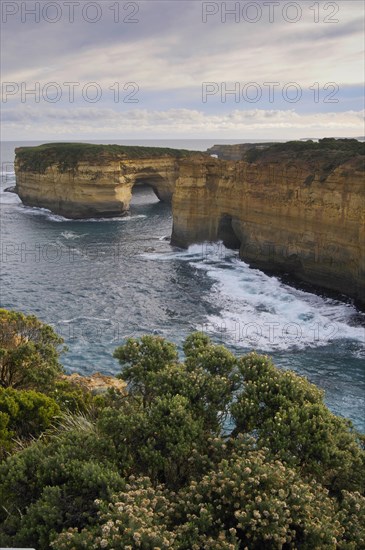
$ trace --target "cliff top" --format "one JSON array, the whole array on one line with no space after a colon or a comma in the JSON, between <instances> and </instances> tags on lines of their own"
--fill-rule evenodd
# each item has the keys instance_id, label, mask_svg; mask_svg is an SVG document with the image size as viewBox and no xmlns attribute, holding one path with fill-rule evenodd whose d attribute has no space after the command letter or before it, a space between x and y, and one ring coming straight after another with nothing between
<instances>
[{"instance_id":1,"label":"cliff top","mask_svg":"<svg viewBox=\"0 0 365 550\"><path fill-rule=\"evenodd\" d=\"M207 150L211 154L217 154L219 158L227 160L242 160L250 162L263 161L272 161L290 158L292 160L299 159L308 161L312 160L331 161L336 160L335 164L338 165L356 157L365 155L365 143L351 138L340 139L334 138L324 138L317 141L310 140L302 141L293 141L272 143L247 143L231 145L217 145Z\"/></svg>"},{"instance_id":2,"label":"cliff top","mask_svg":"<svg viewBox=\"0 0 365 550\"><path fill-rule=\"evenodd\" d=\"M22 147L15 149L16 159L19 163L20 169L24 171L31 171L44 172L51 164L58 164L61 171L75 168L78 162L83 161L96 162L112 160L135 159L160 158L163 157L182 158L204 154L197 151L158 147L128 146L114 144L110 145L82 143L49 143L33 147Z\"/></svg>"},{"instance_id":3,"label":"cliff top","mask_svg":"<svg viewBox=\"0 0 365 550\"><path fill-rule=\"evenodd\" d=\"M252 162L261 159L265 159L277 155L289 154L294 158L309 158L317 155L322 157L335 158L339 161L339 164L359 155L365 155L365 143L354 139L323 138L317 141L307 140L309 141L290 141L282 143L275 143L265 147L259 144L249 149L245 154L245 160Z\"/></svg>"}]
</instances>

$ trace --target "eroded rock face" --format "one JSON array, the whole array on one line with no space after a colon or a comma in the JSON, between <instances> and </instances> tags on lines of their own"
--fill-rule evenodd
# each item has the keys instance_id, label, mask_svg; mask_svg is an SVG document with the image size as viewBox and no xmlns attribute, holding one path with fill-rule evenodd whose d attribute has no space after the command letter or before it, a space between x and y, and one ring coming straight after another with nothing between
<instances>
[{"instance_id":1,"label":"eroded rock face","mask_svg":"<svg viewBox=\"0 0 365 550\"><path fill-rule=\"evenodd\" d=\"M328 140L318 143L261 144L257 145L215 146L215 153L231 160L215 159L206 154L167 149L109 146L70 144L47 145L32 149L31 154L23 148L17 150L15 167L17 178L16 190L24 204L48 208L54 212L71 218L106 217L121 215L128 211L133 186L142 183L151 185L159 199L173 203L173 226L172 243L184 247L197 242L222 240L227 246L239 249L241 258L254 266L270 272L289 273L305 281L352 296L365 306L365 195L363 146L355 140Z\"/></svg>"},{"instance_id":2,"label":"eroded rock face","mask_svg":"<svg viewBox=\"0 0 365 550\"><path fill-rule=\"evenodd\" d=\"M163 157L159 159L96 159L92 162L79 161L73 169L61 170L58 163L49 164L43 172L36 170L23 170L18 159L16 159L15 166L17 181L16 190L23 203L27 205L48 208L53 212L69 218L110 217L119 216L128 211L134 185L140 183L147 183L151 185L159 199L171 203L176 177L177 166L174 158Z\"/></svg>"},{"instance_id":3,"label":"eroded rock face","mask_svg":"<svg viewBox=\"0 0 365 550\"><path fill-rule=\"evenodd\" d=\"M173 199L173 243L184 247L197 242L222 240L228 246L239 249L240 257L253 266L267 271L290 273L305 281L352 296L365 305L365 204L364 157L356 156L342 162L335 151L325 154L296 155L285 153L263 155L256 163L227 161L210 158L198 162L192 158L180 162L180 172Z\"/></svg>"},{"instance_id":4,"label":"eroded rock face","mask_svg":"<svg viewBox=\"0 0 365 550\"><path fill-rule=\"evenodd\" d=\"M211 155L216 155L219 159L226 160L244 160L247 152L253 149L257 149L261 150L265 149L274 143L269 142L267 143L251 143L228 145L215 145L206 151Z\"/></svg>"}]
</instances>

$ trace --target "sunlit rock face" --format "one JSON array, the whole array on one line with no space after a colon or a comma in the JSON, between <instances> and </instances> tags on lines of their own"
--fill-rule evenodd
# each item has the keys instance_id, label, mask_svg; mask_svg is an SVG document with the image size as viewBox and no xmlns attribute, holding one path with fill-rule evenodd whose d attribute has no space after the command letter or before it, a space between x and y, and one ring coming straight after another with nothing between
<instances>
[{"instance_id":1,"label":"sunlit rock face","mask_svg":"<svg viewBox=\"0 0 365 550\"><path fill-rule=\"evenodd\" d=\"M361 146L356 140L343 140L343 144L329 139L325 144L304 145L300 143L252 146L215 146L215 155L231 159L213 158L208 154L169 149L113 146L91 146L83 144L52 144L34 148L20 148L16 150L16 190L24 204L45 208L69 218L111 217L123 215L128 211L133 187L140 184L149 184L161 201L172 202L173 214L172 244L184 247L197 242L222 240L226 246L239 250L240 256L251 265L270 272L288 273L304 281L351 296L365 305L365 205L364 158Z\"/></svg>"},{"instance_id":2,"label":"sunlit rock face","mask_svg":"<svg viewBox=\"0 0 365 550\"><path fill-rule=\"evenodd\" d=\"M48 144L43 146L29 148L25 147L16 149L15 169L17 182L16 191L25 205L47 208L57 214L70 218L111 217L123 215L128 211L134 185L145 183L151 186L161 201L171 202L178 171L178 159L191 154L201 156L200 154L179 150L155 148L91 145L82 144Z\"/></svg>"},{"instance_id":3,"label":"sunlit rock face","mask_svg":"<svg viewBox=\"0 0 365 550\"><path fill-rule=\"evenodd\" d=\"M239 161L227 161L210 158L202 160L188 159L182 161L173 199L173 243L184 247L197 242L222 240L227 246L238 249L241 257L251 265L270 272L289 273L304 281L354 297L361 303L365 304L365 204L364 157L356 155L343 161L338 159L337 152L295 155L285 152L262 154L255 162Z\"/></svg>"}]
</instances>

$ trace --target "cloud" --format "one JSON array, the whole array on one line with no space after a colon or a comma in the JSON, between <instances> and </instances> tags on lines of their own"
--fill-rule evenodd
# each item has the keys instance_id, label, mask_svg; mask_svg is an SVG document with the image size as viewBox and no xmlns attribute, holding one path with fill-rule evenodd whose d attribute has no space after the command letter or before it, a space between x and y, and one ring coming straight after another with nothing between
<instances>
[{"instance_id":1,"label":"cloud","mask_svg":"<svg viewBox=\"0 0 365 550\"><path fill-rule=\"evenodd\" d=\"M33 128L32 139L51 139L55 136L72 136L72 139L92 138L97 130L99 136L110 137L122 139L164 137L169 138L203 136L207 138L220 136L231 139L267 136L273 136L277 139L296 138L304 137L309 134L321 137L333 134L357 136L363 134L364 111L350 111L341 113L299 114L293 110L264 110L260 109L242 110L234 110L224 114L208 114L198 110L172 109L165 111L151 111L144 109L134 109L117 115L113 109L92 109L86 108L72 109L46 109L40 115L35 109L25 108L21 109L10 109L5 112L3 122L6 130L14 136L12 139L26 139L26 127ZM51 134L48 128L52 128Z\"/></svg>"},{"instance_id":2,"label":"cloud","mask_svg":"<svg viewBox=\"0 0 365 550\"><path fill-rule=\"evenodd\" d=\"M121 87L128 82L136 82L140 88L141 103L148 114L143 119L143 124L156 124L160 129L162 121L170 119L165 113L182 112L197 129L214 127L213 121L237 132L229 123L242 124L238 116L232 116L232 108L219 101L204 107L201 101L201 87L203 82L249 83L279 82L281 86L294 81L307 90L317 81L321 88L328 82L336 82L341 90L361 85L364 68L362 22L365 8L361 2L340 0L335 3L319 3L318 23L314 22L313 2L296 3L301 7L301 19L295 23L286 22L284 7L290 3L281 3L275 13L275 21L269 22L269 8L262 3L256 2L262 9L262 17L254 24L243 20L242 11L247 2L239 2L240 14L238 23L231 15L222 23L222 2L212 3L220 9L204 23L202 19L203 2L180 0L176 2L139 0L138 23L130 24L121 21L127 14L125 2L101 1L102 18L93 25L80 17L87 0L79 0L73 24L67 20L65 2L59 2L64 14L58 23L51 24L42 19L36 24L30 16L24 24L20 19L20 12L3 24L2 78L4 82L24 83L30 88L37 82L44 84L53 80L63 86L63 82L98 82L107 98L102 107L111 109L110 132L119 120L128 121L131 114L119 113L117 107L112 105L112 95L109 89L117 81ZM7 105L18 109L19 115L9 109L6 116L13 116L12 124L20 123L23 117L40 128L52 116L57 128L57 116L61 125L68 110L59 105L42 105L27 111L18 96ZM86 109L78 111L85 102L77 102L69 118L76 133L90 132L84 125ZM361 97L339 104L335 110L344 114L342 121L353 120L345 114L362 107ZM303 123L329 110L328 105L317 105L317 113L302 113L312 108L304 105L295 106L301 113ZM277 102L275 106L291 129L294 115ZM100 121L101 105L89 105L90 118ZM117 4L120 10L118 24L113 19L115 14L111 8ZM244 116L246 125L253 116L249 104ZM269 105L260 102L261 112L270 113ZM267 121L279 117L266 114L263 118ZM228 9L236 6L237 2L226 2ZM338 23L325 23L325 18L332 21L338 18ZM333 16L331 6L340 8ZM178 129L184 124L178 116ZM155 131L152 125L147 131Z\"/></svg>"}]
</instances>

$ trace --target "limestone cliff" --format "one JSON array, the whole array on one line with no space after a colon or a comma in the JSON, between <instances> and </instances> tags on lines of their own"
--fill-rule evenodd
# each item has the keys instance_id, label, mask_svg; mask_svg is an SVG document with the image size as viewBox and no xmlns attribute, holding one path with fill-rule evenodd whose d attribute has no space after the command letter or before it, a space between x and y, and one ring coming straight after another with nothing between
<instances>
[{"instance_id":1,"label":"limestone cliff","mask_svg":"<svg viewBox=\"0 0 365 550\"><path fill-rule=\"evenodd\" d=\"M196 242L222 240L228 246L239 249L240 256L251 265L268 271L289 273L305 281L352 296L365 305L365 203L364 156L354 152L304 146L298 151L279 146L254 152L255 162L241 161L225 161L211 158L200 161L186 159L180 163L180 172L173 199L174 222L172 240L175 245L185 246Z\"/></svg>"},{"instance_id":2,"label":"limestone cliff","mask_svg":"<svg viewBox=\"0 0 365 550\"><path fill-rule=\"evenodd\" d=\"M133 186L143 182L151 185L159 199L173 203L173 226L172 243L184 247L196 242L222 240L228 246L239 249L240 256L250 264L268 271L289 273L305 281L352 296L365 306L365 214L364 145L357 141L326 139L318 143L308 142L230 146L215 146L216 154L232 160L215 159L206 154L171 149L73 144L53 144L16 150L16 190L25 204L44 207L70 218L121 215L128 210Z\"/></svg>"},{"instance_id":3,"label":"limestone cliff","mask_svg":"<svg viewBox=\"0 0 365 550\"><path fill-rule=\"evenodd\" d=\"M261 150L265 149L274 144L272 143L243 143L245 144L221 145L215 145L206 151L211 155L216 155L219 159L226 160L245 160L246 153L252 149Z\"/></svg>"},{"instance_id":4,"label":"limestone cliff","mask_svg":"<svg viewBox=\"0 0 365 550\"><path fill-rule=\"evenodd\" d=\"M48 144L37 147L24 147L16 149L15 169L16 175L16 191L25 205L48 208L53 212L70 218L107 217L119 216L128 211L134 184L148 183L161 201L171 202L178 171L178 159L197 154L188 151L158 148L121 146L113 145L65 144Z\"/></svg>"}]
</instances>

